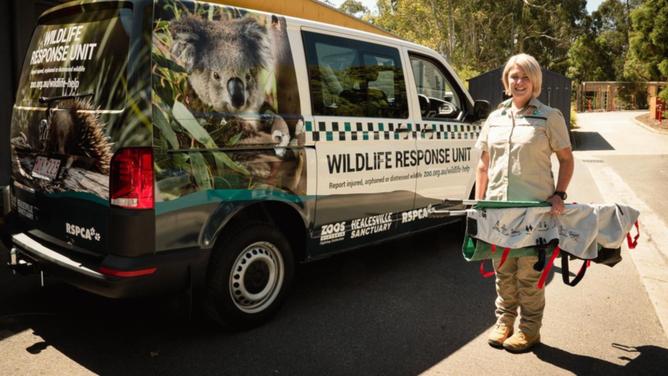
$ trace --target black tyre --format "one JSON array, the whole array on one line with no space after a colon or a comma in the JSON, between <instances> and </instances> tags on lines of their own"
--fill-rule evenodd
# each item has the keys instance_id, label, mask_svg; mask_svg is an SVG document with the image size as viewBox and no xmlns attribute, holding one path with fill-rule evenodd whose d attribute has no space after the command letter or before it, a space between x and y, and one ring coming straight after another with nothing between
<instances>
[{"instance_id":1,"label":"black tyre","mask_svg":"<svg viewBox=\"0 0 668 376\"><path fill-rule=\"evenodd\" d=\"M231 330L248 328L259 325L268 320L279 308L292 281L294 270L294 260L290 245L283 235L274 227L265 223L253 223L227 232L228 236L219 240L219 244L213 253L208 272L205 305L208 315L225 329Z\"/></svg>"}]
</instances>

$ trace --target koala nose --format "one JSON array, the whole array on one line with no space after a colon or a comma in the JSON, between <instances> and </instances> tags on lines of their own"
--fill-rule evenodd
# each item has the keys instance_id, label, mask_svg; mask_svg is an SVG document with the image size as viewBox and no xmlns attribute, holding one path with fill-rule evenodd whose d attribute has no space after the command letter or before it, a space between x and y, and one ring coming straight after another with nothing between
<instances>
[{"instance_id":1,"label":"koala nose","mask_svg":"<svg viewBox=\"0 0 668 376\"><path fill-rule=\"evenodd\" d=\"M245 103L244 90L244 85L242 81L238 78L231 78L227 83L227 88L230 95L232 105L236 108L241 107Z\"/></svg>"}]
</instances>

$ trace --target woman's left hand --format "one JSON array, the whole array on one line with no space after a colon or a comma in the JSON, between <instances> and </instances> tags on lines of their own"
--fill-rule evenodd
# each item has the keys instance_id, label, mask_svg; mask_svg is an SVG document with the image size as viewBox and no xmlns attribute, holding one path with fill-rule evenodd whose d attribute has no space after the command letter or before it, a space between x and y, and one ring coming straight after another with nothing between
<instances>
[{"instance_id":1,"label":"woman's left hand","mask_svg":"<svg viewBox=\"0 0 668 376\"><path fill-rule=\"evenodd\" d=\"M551 208L550 214L555 215L560 215L564 212L565 208L564 203L560 196L556 195L553 195L547 199L547 202L551 203L552 207Z\"/></svg>"}]
</instances>

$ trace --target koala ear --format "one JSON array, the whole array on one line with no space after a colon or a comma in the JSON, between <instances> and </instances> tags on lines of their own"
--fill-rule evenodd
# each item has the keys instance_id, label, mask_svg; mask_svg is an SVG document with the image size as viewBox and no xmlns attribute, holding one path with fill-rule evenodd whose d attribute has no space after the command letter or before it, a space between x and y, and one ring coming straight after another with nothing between
<instances>
[{"instance_id":1,"label":"koala ear","mask_svg":"<svg viewBox=\"0 0 668 376\"><path fill-rule=\"evenodd\" d=\"M237 25L240 33L250 51L254 51L258 60L256 65L267 66L271 57L270 50L271 48L269 38L266 27L260 24L256 19L247 16L237 21Z\"/></svg>"},{"instance_id":2,"label":"koala ear","mask_svg":"<svg viewBox=\"0 0 668 376\"><path fill-rule=\"evenodd\" d=\"M187 16L179 20L175 20L171 22L169 28L174 41L171 51L178 64L184 67L188 73L191 73L196 64L198 57L201 53L202 46L206 44L206 21L196 16Z\"/></svg>"},{"instance_id":3,"label":"koala ear","mask_svg":"<svg viewBox=\"0 0 668 376\"><path fill-rule=\"evenodd\" d=\"M285 18L283 17L280 18L275 15L271 15L271 28L281 32L285 33L287 28Z\"/></svg>"},{"instance_id":4,"label":"koala ear","mask_svg":"<svg viewBox=\"0 0 668 376\"><path fill-rule=\"evenodd\" d=\"M258 44L261 49L264 42L265 43L267 36L267 30L264 26L260 24L254 18L246 17L239 20L239 26L241 34L250 41Z\"/></svg>"}]
</instances>

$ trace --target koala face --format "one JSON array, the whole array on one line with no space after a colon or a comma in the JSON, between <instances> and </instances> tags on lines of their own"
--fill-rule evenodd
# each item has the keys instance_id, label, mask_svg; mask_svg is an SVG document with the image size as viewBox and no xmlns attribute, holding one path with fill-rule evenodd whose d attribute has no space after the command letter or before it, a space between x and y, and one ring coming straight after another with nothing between
<instances>
[{"instance_id":1,"label":"koala face","mask_svg":"<svg viewBox=\"0 0 668 376\"><path fill-rule=\"evenodd\" d=\"M172 48L172 53L176 59L189 73L190 84L201 100L220 112L237 114L247 112L257 112L264 101L264 92L258 81L258 75L262 69L272 66L267 30L254 19L249 17L234 20L210 21L194 16L188 16L171 22L170 29L175 41Z\"/></svg>"}]
</instances>

